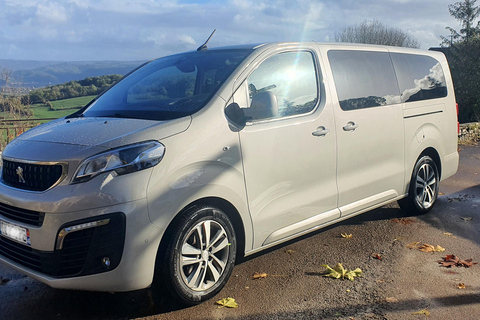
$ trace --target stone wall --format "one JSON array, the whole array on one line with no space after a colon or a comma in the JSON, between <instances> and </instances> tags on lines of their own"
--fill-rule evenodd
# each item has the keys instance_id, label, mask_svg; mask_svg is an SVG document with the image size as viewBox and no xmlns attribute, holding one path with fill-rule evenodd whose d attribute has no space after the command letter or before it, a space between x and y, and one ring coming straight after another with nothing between
<instances>
[{"instance_id":1,"label":"stone wall","mask_svg":"<svg viewBox=\"0 0 480 320\"><path fill-rule=\"evenodd\" d=\"M460 143L471 143L480 142L480 123L467 123L465 124L460 124L459 144Z\"/></svg>"}]
</instances>

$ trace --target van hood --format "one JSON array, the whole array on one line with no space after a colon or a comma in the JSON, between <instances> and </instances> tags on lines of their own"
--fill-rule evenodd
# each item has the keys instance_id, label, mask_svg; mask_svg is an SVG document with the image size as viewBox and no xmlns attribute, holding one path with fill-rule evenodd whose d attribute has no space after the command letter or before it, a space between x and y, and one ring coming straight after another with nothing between
<instances>
[{"instance_id":1,"label":"van hood","mask_svg":"<svg viewBox=\"0 0 480 320\"><path fill-rule=\"evenodd\" d=\"M143 141L150 140L159 140L184 131L188 128L191 122L191 116L178 119L166 121L158 121L138 119L102 118L74 118L68 119L64 118L53 121L27 131L16 139L22 141L30 141L82 146L91 147L95 146L108 149Z\"/></svg>"}]
</instances>

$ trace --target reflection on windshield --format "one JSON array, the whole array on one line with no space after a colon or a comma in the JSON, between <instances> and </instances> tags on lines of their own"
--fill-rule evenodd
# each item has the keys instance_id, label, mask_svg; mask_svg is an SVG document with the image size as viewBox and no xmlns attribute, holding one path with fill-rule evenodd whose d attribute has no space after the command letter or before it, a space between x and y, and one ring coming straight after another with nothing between
<instances>
[{"instance_id":1,"label":"reflection on windshield","mask_svg":"<svg viewBox=\"0 0 480 320\"><path fill-rule=\"evenodd\" d=\"M217 50L185 53L161 58L151 62L129 75L101 96L84 111L83 116L90 117L110 117L133 118L156 120L168 120L190 115L202 108L210 98L239 64L250 54L252 50L241 50Z\"/></svg>"}]
</instances>

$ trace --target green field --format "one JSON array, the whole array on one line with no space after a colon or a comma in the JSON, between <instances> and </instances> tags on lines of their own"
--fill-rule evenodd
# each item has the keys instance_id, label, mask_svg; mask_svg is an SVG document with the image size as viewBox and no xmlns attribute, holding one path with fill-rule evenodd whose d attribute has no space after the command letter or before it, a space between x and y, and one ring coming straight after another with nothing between
<instances>
[{"instance_id":1,"label":"green field","mask_svg":"<svg viewBox=\"0 0 480 320\"><path fill-rule=\"evenodd\" d=\"M71 114L84 106L89 102L97 96L83 96L85 97L80 97L62 100L52 101L53 111L50 107L43 104L35 104L30 107L34 114L33 118L60 118Z\"/></svg>"},{"instance_id":2,"label":"green field","mask_svg":"<svg viewBox=\"0 0 480 320\"><path fill-rule=\"evenodd\" d=\"M81 97L55 101L51 101L52 107L41 104L35 104L30 106L30 110L34 112L33 116L27 118L34 119L44 119L61 118L71 114L83 107L97 96L84 96L86 97ZM49 120L40 121L36 121L7 123L0 123L0 152L6 145L6 144L19 134L38 124L48 122ZM9 119L11 115L0 112L0 119Z\"/></svg>"}]
</instances>

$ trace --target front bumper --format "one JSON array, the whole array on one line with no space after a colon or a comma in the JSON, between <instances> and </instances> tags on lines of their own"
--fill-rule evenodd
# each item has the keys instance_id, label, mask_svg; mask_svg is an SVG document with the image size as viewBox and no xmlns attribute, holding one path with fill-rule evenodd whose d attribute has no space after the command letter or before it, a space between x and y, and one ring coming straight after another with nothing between
<instances>
[{"instance_id":1,"label":"front bumper","mask_svg":"<svg viewBox=\"0 0 480 320\"><path fill-rule=\"evenodd\" d=\"M152 283L157 250L163 231L151 223L148 217L146 198L103 208L59 214L45 214L44 221L41 227L35 227L0 215L0 220L31 230L31 246L15 242L2 237L0 241L0 261L16 270L55 288L116 292L136 290L148 287ZM88 228L72 232L65 236L63 243L59 246L59 233L69 227L82 225ZM106 221L110 223L92 227L91 221ZM47 245L50 249L44 250Z\"/></svg>"}]
</instances>

